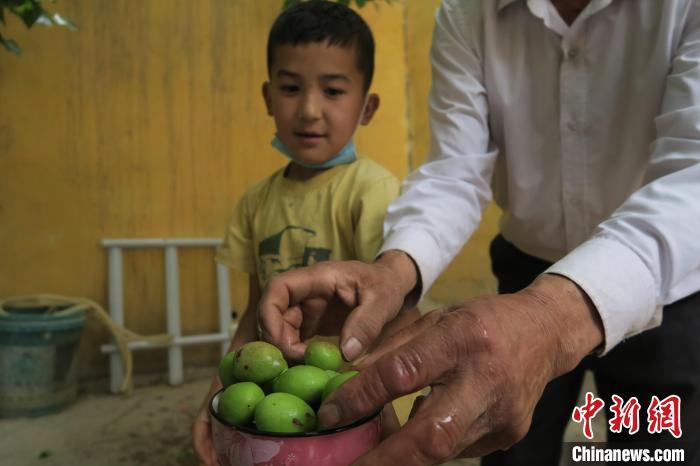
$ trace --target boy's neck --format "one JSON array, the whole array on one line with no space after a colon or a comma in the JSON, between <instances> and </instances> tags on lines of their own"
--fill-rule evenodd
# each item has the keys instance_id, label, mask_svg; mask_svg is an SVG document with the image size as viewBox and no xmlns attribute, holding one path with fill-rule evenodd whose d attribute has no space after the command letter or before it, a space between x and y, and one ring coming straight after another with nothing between
<instances>
[{"instance_id":1,"label":"boy's neck","mask_svg":"<svg viewBox=\"0 0 700 466\"><path fill-rule=\"evenodd\" d=\"M321 169L317 169L305 167L300 165L293 161L289 165L288 169L286 173L286 177L292 180L299 181L307 181L320 174L326 171L328 168Z\"/></svg>"}]
</instances>

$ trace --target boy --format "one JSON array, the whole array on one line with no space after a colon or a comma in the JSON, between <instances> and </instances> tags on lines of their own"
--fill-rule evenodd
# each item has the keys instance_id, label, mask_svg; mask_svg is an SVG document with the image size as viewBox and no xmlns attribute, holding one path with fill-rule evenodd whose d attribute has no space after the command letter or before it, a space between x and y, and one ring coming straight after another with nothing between
<instances>
[{"instance_id":1,"label":"boy","mask_svg":"<svg viewBox=\"0 0 700 466\"><path fill-rule=\"evenodd\" d=\"M229 351L258 338L256 310L261 291L273 275L324 260L373 260L382 242L382 226L387 206L399 193L399 181L382 167L367 158L356 158L352 137L358 125L368 125L379 105L379 95L369 93L374 64L374 43L371 32L362 18L350 9L337 3L315 1L302 3L282 13L273 24L269 35L267 53L269 80L263 84L263 95L268 114L274 118L277 132L272 145L292 160L288 165L248 190L239 203L216 258L221 263L249 273L249 302ZM198 455L205 464L216 464L209 427L208 400L222 385L216 377L193 426L193 438ZM338 334L345 316L329 317L319 330L320 334ZM393 328L417 317L417 310L413 310L394 323Z\"/></svg>"}]
</instances>

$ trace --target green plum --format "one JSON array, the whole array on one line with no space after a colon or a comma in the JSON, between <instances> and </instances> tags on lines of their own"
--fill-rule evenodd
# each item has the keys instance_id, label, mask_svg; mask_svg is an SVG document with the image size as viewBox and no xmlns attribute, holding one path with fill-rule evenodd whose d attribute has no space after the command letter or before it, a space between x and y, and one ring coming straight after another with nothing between
<instances>
[{"instance_id":1,"label":"green plum","mask_svg":"<svg viewBox=\"0 0 700 466\"><path fill-rule=\"evenodd\" d=\"M250 424L253 419L256 406L266 397L262 389L256 384L252 382L239 382L231 385L223 391L219 398L218 407L218 413L228 422L234 424L243 425Z\"/></svg>"},{"instance_id":2,"label":"green plum","mask_svg":"<svg viewBox=\"0 0 700 466\"><path fill-rule=\"evenodd\" d=\"M219 364L218 369L218 374L224 388L225 388L235 383L235 379L233 375L233 363L235 356L235 352L229 352L222 358Z\"/></svg>"},{"instance_id":3,"label":"green plum","mask_svg":"<svg viewBox=\"0 0 700 466\"><path fill-rule=\"evenodd\" d=\"M312 408L300 398L288 393L273 393L268 395L257 405L254 416L257 429L266 432L288 433L309 432L315 428L316 424L316 416Z\"/></svg>"},{"instance_id":4,"label":"green plum","mask_svg":"<svg viewBox=\"0 0 700 466\"><path fill-rule=\"evenodd\" d=\"M334 391L344 383L351 378L355 376L360 372L351 370L346 372L341 373L328 381L322 392L322 400L324 400Z\"/></svg>"},{"instance_id":5,"label":"green plum","mask_svg":"<svg viewBox=\"0 0 700 466\"><path fill-rule=\"evenodd\" d=\"M268 343L260 341L256 341L245 344L235 352L235 357L233 363L233 375L237 381L248 381L263 384L273 379L287 369L287 364L280 350L274 346Z\"/></svg>"},{"instance_id":6,"label":"green plum","mask_svg":"<svg viewBox=\"0 0 700 466\"><path fill-rule=\"evenodd\" d=\"M304 356L304 360L305 364L318 367L325 370L330 370L337 371L341 366L343 361L341 353L338 347L331 343L320 341L316 341L308 344Z\"/></svg>"},{"instance_id":7,"label":"green plum","mask_svg":"<svg viewBox=\"0 0 700 466\"><path fill-rule=\"evenodd\" d=\"M292 394L300 398L310 404L315 404L320 400L322 392L329 379L326 371L317 367L308 365L298 365L290 368L278 377L273 387L273 392L280 392Z\"/></svg>"}]
</instances>

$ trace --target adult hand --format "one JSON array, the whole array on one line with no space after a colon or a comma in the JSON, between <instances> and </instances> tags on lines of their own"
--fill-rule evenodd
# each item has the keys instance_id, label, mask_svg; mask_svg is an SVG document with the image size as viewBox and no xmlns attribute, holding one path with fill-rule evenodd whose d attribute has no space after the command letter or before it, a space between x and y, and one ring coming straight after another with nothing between
<instances>
[{"instance_id":1,"label":"adult hand","mask_svg":"<svg viewBox=\"0 0 700 466\"><path fill-rule=\"evenodd\" d=\"M357 461L355 465L393 464L412 465L436 464L457 456L475 457L508 447L520 440L528 432L534 408L546 384L555 377L572 369L590 351L602 342L603 334L597 313L584 293L566 278L544 274L531 286L516 294L479 298L459 306L432 312L382 343L374 352L357 362L362 372L338 388L324 403L319 412L321 423L326 426L343 424L367 414L396 398L430 385L433 390L402 428Z\"/></svg>"},{"instance_id":2,"label":"adult hand","mask_svg":"<svg viewBox=\"0 0 700 466\"><path fill-rule=\"evenodd\" d=\"M352 361L362 354L380 333L384 325L395 317L401 309L405 297L415 286L417 274L413 262L405 253L397 251L387 251L373 265L356 261L338 262L324 262L278 275L270 281L258 307L263 338L279 347L287 358L301 361L306 347L304 340L316 334L340 334L341 349L346 359Z\"/></svg>"}]
</instances>

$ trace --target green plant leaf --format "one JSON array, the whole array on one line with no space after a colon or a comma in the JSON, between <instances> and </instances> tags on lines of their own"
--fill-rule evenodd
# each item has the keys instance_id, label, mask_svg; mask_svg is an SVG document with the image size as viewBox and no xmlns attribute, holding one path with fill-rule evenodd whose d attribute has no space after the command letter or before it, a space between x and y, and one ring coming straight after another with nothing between
<instances>
[{"instance_id":1,"label":"green plant leaf","mask_svg":"<svg viewBox=\"0 0 700 466\"><path fill-rule=\"evenodd\" d=\"M4 37L0 33L0 44L7 50L17 55L21 55L21 50L17 43L14 41L10 39L8 39Z\"/></svg>"},{"instance_id":2,"label":"green plant leaf","mask_svg":"<svg viewBox=\"0 0 700 466\"><path fill-rule=\"evenodd\" d=\"M47 27L51 27L53 24L51 17L46 14L41 14L37 19L34 24L39 24Z\"/></svg>"},{"instance_id":3,"label":"green plant leaf","mask_svg":"<svg viewBox=\"0 0 700 466\"><path fill-rule=\"evenodd\" d=\"M292 7L300 2L300 0L284 0L282 10Z\"/></svg>"},{"instance_id":4,"label":"green plant leaf","mask_svg":"<svg viewBox=\"0 0 700 466\"><path fill-rule=\"evenodd\" d=\"M65 27L70 30L74 32L78 31L78 29L72 21L64 17L58 13L54 13L52 16L52 20L54 24Z\"/></svg>"},{"instance_id":5,"label":"green plant leaf","mask_svg":"<svg viewBox=\"0 0 700 466\"><path fill-rule=\"evenodd\" d=\"M0 4L3 4L6 8L11 9L20 6L26 2L28 0L0 0Z\"/></svg>"},{"instance_id":6,"label":"green plant leaf","mask_svg":"<svg viewBox=\"0 0 700 466\"><path fill-rule=\"evenodd\" d=\"M366 4L368 0L356 0L356 3L359 8L361 8L366 5Z\"/></svg>"},{"instance_id":7,"label":"green plant leaf","mask_svg":"<svg viewBox=\"0 0 700 466\"><path fill-rule=\"evenodd\" d=\"M10 11L20 17L27 27L31 28L38 19L45 13L39 4L37 0L25 0L21 1L10 2Z\"/></svg>"},{"instance_id":8,"label":"green plant leaf","mask_svg":"<svg viewBox=\"0 0 700 466\"><path fill-rule=\"evenodd\" d=\"M0 23L5 24L5 9L19 17L24 23L26 27L30 28L35 24L41 24L46 26L50 26L54 24L65 27L72 31L78 30L74 23L70 20L57 13L50 14L41 7L40 0L0 0ZM7 50L18 55L22 52L19 45L13 40L4 37L0 34L0 44ZM54 4L56 0L47 0Z\"/></svg>"}]
</instances>

